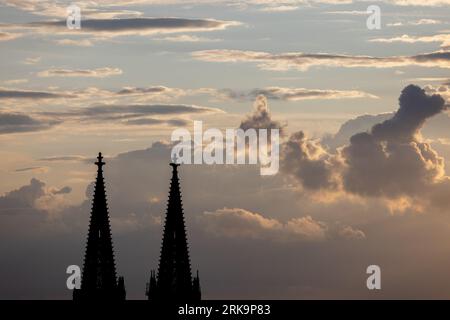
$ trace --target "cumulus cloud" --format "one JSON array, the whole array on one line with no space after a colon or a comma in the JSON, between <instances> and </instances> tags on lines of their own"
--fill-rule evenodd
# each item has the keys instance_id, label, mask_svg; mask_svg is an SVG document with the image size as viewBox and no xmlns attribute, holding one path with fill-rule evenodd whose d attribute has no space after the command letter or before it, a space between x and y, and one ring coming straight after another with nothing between
<instances>
[{"instance_id":1,"label":"cumulus cloud","mask_svg":"<svg viewBox=\"0 0 450 320\"><path fill-rule=\"evenodd\" d=\"M321 143L327 148L334 150L337 148L348 144L352 136L357 133L369 131L375 124L380 123L388 119L392 118L393 113L384 113L376 115L370 115L368 114L359 116L353 119L351 119L342 124L338 131L334 134L327 134L321 139Z\"/></svg>"},{"instance_id":2,"label":"cumulus cloud","mask_svg":"<svg viewBox=\"0 0 450 320\"><path fill-rule=\"evenodd\" d=\"M103 78L122 74L122 70L120 68L102 67L104 68L88 69L66 69L54 68L38 72L37 75L40 77L88 77Z\"/></svg>"},{"instance_id":3,"label":"cumulus cloud","mask_svg":"<svg viewBox=\"0 0 450 320\"><path fill-rule=\"evenodd\" d=\"M65 208L66 204L62 195L70 193L72 189L68 186L58 189L50 187L46 187L46 184L38 179L32 178L29 184L12 191L8 192L2 196L0 196L0 214L17 214L50 213L58 212Z\"/></svg>"},{"instance_id":4,"label":"cumulus cloud","mask_svg":"<svg viewBox=\"0 0 450 320\"><path fill-rule=\"evenodd\" d=\"M245 130L253 128L254 129L279 129L282 133L283 127L280 122L273 120L269 111L267 100L264 95L258 95L254 103L254 108L253 113L249 114L240 124L239 128Z\"/></svg>"},{"instance_id":5,"label":"cumulus cloud","mask_svg":"<svg viewBox=\"0 0 450 320\"><path fill-rule=\"evenodd\" d=\"M339 231L339 234L343 237L349 239L365 239L366 237L365 233L362 231L354 228L350 226L344 226L346 227L342 227Z\"/></svg>"},{"instance_id":6,"label":"cumulus cloud","mask_svg":"<svg viewBox=\"0 0 450 320\"><path fill-rule=\"evenodd\" d=\"M307 139L304 133L300 131L291 135L288 141L283 145L281 155L281 171L297 179L303 187L313 190L326 189L336 189L338 185L336 174L338 168L338 164L335 160L333 156L328 153L321 145L318 141Z\"/></svg>"},{"instance_id":7,"label":"cumulus cloud","mask_svg":"<svg viewBox=\"0 0 450 320\"><path fill-rule=\"evenodd\" d=\"M229 208L225 207L211 212L207 211L198 217L202 227L209 233L218 237L239 238L266 239L277 241L322 241L334 237L357 240L365 238L365 234L361 230L355 229L349 226L342 226L338 227L324 222L318 221L309 216L293 218L284 223L272 218L268 218L258 213L240 208Z\"/></svg>"},{"instance_id":8,"label":"cumulus cloud","mask_svg":"<svg viewBox=\"0 0 450 320\"><path fill-rule=\"evenodd\" d=\"M60 123L60 121L56 120L51 120L41 119L24 114L16 113L0 112L0 134L6 134L37 131L46 130L51 128Z\"/></svg>"},{"instance_id":9,"label":"cumulus cloud","mask_svg":"<svg viewBox=\"0 0 450 320\"><path fill-rule=\"evenodd\" d=\"M247 62L256 63L260 69L278 71L294 70L305 71L312 67L321 67L366 68L388 68L412 66L450 68L450 51L440 51L410 56L403 56L381 57L352 55L317 53L313 54L301 53L285 53L275 54L264 52L233 50L217 49L192 52L192 56L196 59L211 62Z\"/></svg>"},{"instance_id":10,"label":"cumulus cloud","mask_svg":"<svg viewBox=\"0 0 450 320\"><path fill-rule=\"evenodd\" d=\"M444 161L429 144L421 140L419 132L427 119L445 110L444 100L438 95L428 96L423 89L412 85L403 90L399 100L401 106L392 118L375 125L370 132L360 133L351 137L349 146L345 147L342 152L347 167L343 175L343 182L346 189L354 193L369 196L382 196L394 198L403 196L420 195L430 186L438 182L444 175Z\"/></svg>"},{"instance_id":11,"label":"cumulus cloud","mask_svg":"<svg viewBox=\"0 0 450 320\"><path fill-rule=\"evenodd\" d=\"M399 109L393 114L384 114L376 116L363 116L343 126L335 139L325 138L323 142L333 145L335 151L326 149L320 141L307 139L302 132L294 133L283 146L280 159L282 172L294 178L307 190L340 191L365 197L377 197L390 200L389 205L393 208L404 208L419 202L432 204L433 193L445 193L443 186L449 178L445 176L445 161L432 147L430 143L424 141L420 132L428 119L440 114L444 122L449 123L448 116L441 113L447 108L443 98L438 95L427 95L426 91L411 84L403 90L399 99Z\"/></svg>"}]
</instances>

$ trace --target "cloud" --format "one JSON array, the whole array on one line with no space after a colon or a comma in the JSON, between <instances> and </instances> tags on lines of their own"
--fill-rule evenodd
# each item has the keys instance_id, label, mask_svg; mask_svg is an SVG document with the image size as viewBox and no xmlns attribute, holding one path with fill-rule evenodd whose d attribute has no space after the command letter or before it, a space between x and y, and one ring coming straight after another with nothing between
<instances>
[{"instance_id":1,"label":"cloud","mask_svg":"<svg viewBox=\"0 0 450 320\"><path fill-rule=\"evenodd\" d=\"M30 65L34 65L38 63L39 61L40 63L41 57L29 57L25 59L23 63Z\"/></svg>"},{"instance_id":2,"label":"cloud","mask_svg":"<svg viewBox=\"0 0 450 320\"><path fill-rule=\"evenodd\" d=\"M281 153L281 168L282 172L296 179L300 182L302 186L310 190L331 189L335 189L339 186L336 175L337 163L329 153L320 145L319 141L316 141L307 139L304 133L300 131L291 135L288 141L283 145Z\"/></svg>"},{"instance_id":3,"label":"cloud","mask_svg":"<svg viewBox=\"0 0 450 320\"><path fill-rule=\"evenodd\" d=\"M421 135L421 130L429 119L440 114L434 121L444 123L443 127L448 127L449 119L443 112L447 107L442 97L438 95L427 95L426 91L412 84L403 90L399 99L400 108L394 113L375 116L362 116L345 124L334 138L325 137L324 143L332 146L331 151L323 146L320 141L307 139L303 132L294 133L282 147L280 165L282 172L295 179L303 188L313 191L321 191L323 197L329 192L357 195L366 198L371 197L385 199L391 208L403 209L413 207L419 212L424 205L434 206L432 199L438 194L443 194L440 199L444 198L445 188L449 178L445 176L445 161L432 147L430 143L424 141Z\"/></svg>"},{"instance_id":4,"label":"cloud","mask_svg":"<svg viewBox=\"0 0 450 320\"><path fill-rule=\"evenodd\" d=\"M48 167L41 167L36 166L32 167L29 167L16 169L15 172L28 172L30 171L37 174L41 173L45 173L48 172Z\"/></svg>"},{"instance_id":5,"label":"cloud","mask_svg":"<svg viewBox=\"0 0 450 320\"><path fill-rule=\"evenodd\" d=\"M125 121L125 124L130 125L142 125L149 126L165 124L171 126L181 127L186 126L190 123L188 121L181 119L171 119L165 120L150 118L141 118L143 119L138 119Z\"/></svg>"},{"instance_id":6,"label":"cloud","mask_svg":"<svg viewBox=\"0 0 450 320\"><path fill-rule=\"evenodd\" d=\"M26 83L30 80L27 79L10 79L12 80L8 80L4 81L4 83L10 85Z\"/></svg>"},{"instance_id":7,"label":"cloud","mask_svg":"<svg viewBox=\"0 0 450 320\"><path fill-rule=\"evenodd\" d=\"M440 20L430 19L419 19L421 20L402 22L398 22L388 23L385 25L392 27L396 27L410 25L416 26L421 25L433 25L440 24L444 23Z\"/></svg>"},{"instance_id":8,"label":"cloud","mask_svg":"<svg viewBox=\"0 0 450 320\"><path fill-rule=\"evenodd\" d=\"M60 189L57 189L52 191L52 194L58 195L59 194L69 194L72 190L72 188L68 186L66 186Z\"/></svg>"},{"instance_id":9,"label":"cloud","mask_svg":"<svg viewBox=\"0 0 450 320\"><path fill-rule=\"evenodd\" d=\"M55 43L59 45L77 46L84 47L89 47L93 46L94 42L90 39L75 39L77 40L71 39L57 39L59 40L55 40Z\"/></svg>"},{"instance_id":10,"label":"cloud","mask_svg":"<svg viewBox=\"0 0 450 320\"><path fill-rule=\"evenodd\" d=\"M291 88L277 87L267 87L265 88L260 88L247 91L238 91L230 89L224 89L218 90L217 95L220 97L224 97L230 99L245 100L250 99L254 99L260 95L262 95L271 100L293 101L310 100L324 100L366 98L379 98L376 96L365 92L354 90L338 90L328 89L324 90L320 89Z\"/></svg>"},{"instance_id":11,"label":"cloud","mask_svg":"<svg viewBox=\"0 0 450 320\"><path fill-rule=\"evenodd\" d=\"M339 226L329 225L323 222L315 220L310 216L293 218L284 223L272 218L267 218L260 214L241 208L229 208L225 207L214 211L207 211L198 217L202 227L208 233L217 237L225 237L234 239L238 238L263 239L286 242L287 241L311 241L315 242L337 237L346 239L359 240L365 238L365 234L361 230L355 229L349 226Z\"/></svg>"},{"instance_id":12,"label":"cloud","mask_svg":"<svg viewBox=\"0 0 450 320\"><path fill-rule=\"evenodd\" d=\"M135 96L142 95L146 98L155 99L166 100L175 99L185 95L189 94L189 92L185 90L177 88L174 88L163 86L134 87L129 86L123 88L117 92L117 95L122 96Z\"/></svg>"},{"instance_id":13,"label":"cloud","mask_svg":"<svg viewBox=\"0 0 450 320\"><path fill-rule=\"evenodd\" d=\"M193 32L202 32L222 30L232 26L241 25L236 21L225 21L210 19L193 19L169 17L170 18L159 18L139 17L137 18L127 18L83 19L81 28L75 31L77 35L91 35L105 37L111 37L132 35L147 36L145 35L163 34ZM66 20L58 21L44 21L22 24L6 24L0 25L2 29L28 30L32 32L58 34L74 34L74 30L68 30Z\"/></svg>"},{"instance_id":14,"label":"cloud","mask_svg":"<svg viewBox=\"0 0 450 320\"><path fill-rule=\"evenodd\" d=\"M355 229L350 226L346 226L339 230L339 234L343 237L349 239L365 239L366 237L365 233L363 231L356 229Z\"/></svg>"},{"instance_id":15,"label":"cloud","mask_svg":"<svg viewBox=\"0 0 450 320\"><path fill-rule=\"evenodd\" d=\"M115 120L118 124L139 126L148 125L155 125L159 124L173 126L178 126L187 124L187 120L182 118L174 119L173 116L183 116L199 114L204 114L225 113L221 109L193 105L175 104L135 104L129 105L125 104L107 105L97 105L81 108L74 108L67 111L43 112L36 113L36 115L45 117L49 119L56 119L55 121L61 122L74 120L78 122L82 121L86 123L93 122L99 122L104 121L110 123Z\"/></svg>"},{"instance_id":16,"label":"cloud","mask_svg":"<svg viewBox=\"0 0 450 320\"><path fill-rule=\"evenodd\" d=\"M8 41L16 39L22 36L22 34L18 33L12 33L4 32L0 32L0 41Z\"/></svg>"},{"instance_id":17,"label":"cloud","mask_svg":"<svg viewBox=\"0 0 450 320\"><path fill-rule=\"evenodd\" d=\"M350 10L342 10L340 11L329 11L324 13L329 14L346 15L357 15L355 16L364 15L368 15L371 13L366 11Z\"/></svg>"},{"instance_id":18,"label":"cloud","mask_svg":"<svg viewBox=\"0 0 450 320\"><path fill-rule=\"evenodd\" d=\"M369 40L370 42L385 43L403 42L404 43L420 43L418 42L426 43L430 43L437 42L441 43L441 47L445 48L450 46L450 34L438 34L430 36L410 36L406 34L401 36L389 38L377 38Z\"/></svg>"},{"instance_id":19,"label":"cloud","mask_svg":"<svg viewBox=\"0 0 450 320\"><path fill-rule=\"evenodd\" d=\"M91 119L99 119L103 118L108 119L116 118L120 119L133 117L137 117L149 115L164 115L187 114L218 113L224 113L219 109L194 105L174 104L138 104L136 105L96 105L71 111L72 112L60 113L56 113L56 115L63 116L85 116ZM51 114L50 112L45 114Z\"/></svg>"},{"instance_id":20,"label":"cloud","mask_svg":"<svg viewBox=\"0 0 450 320\"><path fill-rule=\"evenodd\" d=\"M55 120L47 120L35 118L25 114L15 113L0 112L0 134L6 134L28 132L47 130L51 128L60 123L59 121Z\"/></svg>"},{"instance_id":21,"label":"cloud","mask_svg":"<svg viewBox=\"0 0 450 320\"><path fill-rule=\"evenodd\" d=\"M221 237L238 238L268 239L279 240L294 240L317 241L325 240L327 230L325 225L312 219L310 216L293 219L284 224L274 219L264 217L260 214L239 208L224 208L210 212L206 212L199 218L208 233Z\"/></svg>"},{"instance_id":22,"label":"cloud","mask_svg":"<svg viewBox=\"0 0 450 320\"><path fill-rule=\"evenodd\" d=\"M395 113L384 113L373 115L368 114L359 116L353 119L351 119L343 123L336 134L327 134L321 139L321 143L327 148L334 150L339 147L349 144L351 137L358 133L365 132L369 132L373 126L384 121L392 118ZM425 138L429 140L436 141L446 138L448 133L448 127L450 127L450 116L446 113L441 113L427 120L421 131ZM424 88L428 95L429 94L439 94L440 91L428 86Z\"/></svg>"},{"instance_id":23,"label":"cloud","mask_svg":"<svg viewBox=\"0 0 450 320\"><path fill-rule=\"evenodd\" d=\"M84 156L78 155L69 155L65 156L57 156L42 158L39 159L39 161L58 162L67 161L74 162L85 161L88 159Z\"/></svg>"},{"instance_id":24,"label":"cloud","mask_svg":"<svg viewBox=\"0 0 450 320\"><path fill-rule=\"evenodd\" d=\"M283 127L280 122L272 120L271 114L270 114L266 97L263 95L258 95L254 103L254 108L253 113L247 115L245 119L241 121L239 128L244 130L251 129L279 129L281 134L283 131Z\"/></svg>"},{"instance_id":25,"label":"cloud","mask_svg":"<svg viewBox=\"0 0 450 320\"><path fill-rule=\"evenodd\" d=\"M400 97L400 107L392 118L373 126L370 132L360 133L351 137L350 144L341 151L347 166L343 174L343 182L345 189L353 193L368 196L381 196L389 198L398 198L404 196L419 196L444 177L444 161L431 147L428 143L421 141L419 132L427 119L442 112L445 108L444 101L439 95L428 96L423 89L412 85L404 89Z\"/></svg>"},{"instance_id":26,"label":"cloud","mask_svg":"<svg viewBox=\"0 0 450 320\"><path fill-rule=\"evenodd\" d=\"M190 35L178 35L176 36L170 36L162 38L155 38L154 40L162 41L177 42L218 42L222 40L220 39L216 39L201 37Z\"/></svg>"},{"instance_id":27,"label":"cloud","mask_svg":"<svg viewBox=\"0 0 450 320\"><path fill-rule=\"evenodd\" d=\"M0 214L13 215L21 214L52 213L61 211L62 209L66 207L63 197L63 195L71 192L71 188L66 186L60 189L50 188L46 187L46 184L38 179L32 178L29 184L12 191L8 192L2 196L0 196Z\"/></svg>"},{"instance_id":28,"label":"cloud","mask_svg":"<svg viewBox=\"0 0 450 320\"><path fill-rule=\"evenodd\" d=\"M122 70L118 68L102 67L103 68L89 69L64 69L54 68L38 72L37 75L40 77L88 77L103 78L122 74Z\"/></svg>"},{"instance_id":29,"label":"cloud","mask_svg":"<svg viewBox=\"0 0 450 320\"><path fill-rule=\"evenodd\" d=\"M341 126L336 134L330 135L331 134L326 135L321 139L321 143L326 147L334 150L337 148L348 144L352 136L357 133L370 131L370 130L375 124L380 123L388 119L392 118L393 113L383 113L376 115L362 115L355 118L347 121L343 124Z\"/></svg>"},{"instance_id":30,"label":"cloud","mask_svg":"<svg viewBox=\"0 0 450 320\"><path fill-rule=\"evenodd\" d=\"M417 0L385 0L385 2L390 3L401 6L431 6L429 7L438 6L445 6L450 5L450 0L429 0L425 1Z\"/></svg>"},{"instance_id":31,"label":"cloud","mask_svg":"<svg viewBox=\"0 0 450 320\"><path fill-rule=\"evenodd\" d=\"M412 66L450 68L450 51L440 51L410 56L403 56L381 57L350 55L319 53L314 54L298 53L287 53L275 54L264 52L233 50L217 49L192 52L192 56L196 59L211 62L247 62L256 63L260 69L278 71L294 70L305 71L312 67L332 67L355 68L388 68Z\"/></svg>"},{"instance_id":32,"label":"cloud","mask_svg":"<svg viewBox=\"0 0 450 320\"><path fill-rule=\"evenodd\" d=\"M46 100L49 99L72 98L76 97L74 95L66 93L58 93L46 91L35 91L29 90L13 89L1 88L0 86L0 100L7 99L31 99L35 100L40 99Z\"/></svg>"},{"instance_id":33,"label":"cloud","mask_svg":"<svg viewBox=\"0 0 450 320\"><path fill-rule=\"evenodd\" d=\"M293 5L272 5L274 6L269 6L261 8L260 11L263 12L286 12L298 10L300 7Z\"/></svg>"}]
</instances>

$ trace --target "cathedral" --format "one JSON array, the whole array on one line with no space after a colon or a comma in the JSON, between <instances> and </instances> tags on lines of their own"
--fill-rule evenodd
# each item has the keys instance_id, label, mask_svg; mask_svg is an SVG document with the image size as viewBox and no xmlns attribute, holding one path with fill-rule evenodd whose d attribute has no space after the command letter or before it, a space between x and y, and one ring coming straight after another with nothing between
<instances>
[{"instance_id":1,"label":"cathedral","mask_svg":"<svg viewBox=\"0 0 450 320\"><path fill-rule=\"evenodd\" d=\"M146 294L149 300L158 301L197 301L201 299L201 294L198 270L195 277L192 276L190 262L178 174L179 164L171 162L172 174L159 263L158 272L151 270L150 275L150 280L147 284ZM89 226L80 288L73 291L73 300L80 301L108 300L115 301L122 301L126 299L125 281L123 277L117 277L112 240L103 171L104 161L101 153L99 153L96 164L98 168Z\"/></svg>"}]
</instances>

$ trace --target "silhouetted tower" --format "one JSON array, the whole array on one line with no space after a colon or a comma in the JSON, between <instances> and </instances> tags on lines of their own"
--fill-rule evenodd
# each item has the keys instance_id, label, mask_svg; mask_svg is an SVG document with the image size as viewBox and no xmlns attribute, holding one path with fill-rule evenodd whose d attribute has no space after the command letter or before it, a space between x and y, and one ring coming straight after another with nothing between
<instances>
[{"instance_id":1,"label":"silhouetted tower","mask_svg":"<svg viewBox=\"0 0 450 320\"><path fill-rule=\"evenodd\" d=\"M73 295L73 300L125 300L126 293L123 276L117 280L109 218L106 195L102 168L105 163L101 153L99 153L96 164L98 168L92 207L86 248L80 289L75 289Z\"/></svg>"},{"instance_id":2,"label":"silhouetted tower","mask_svg":"<svg viewBox=\"0 0 450 320\"><path fill-rule=\"evenodd\" d=\"M195 301L201 299L201 292L199 279L197 270L197 276L193 279L191 271L188 246L182 204L177 168L180 164L170 163L172 170L172 176L169 195L159 264L158 272L157 276L154 270L151 270L150 281L147 285L147 289L146 293L149 300L182 301Z\"/></svg>"}]
</instances>

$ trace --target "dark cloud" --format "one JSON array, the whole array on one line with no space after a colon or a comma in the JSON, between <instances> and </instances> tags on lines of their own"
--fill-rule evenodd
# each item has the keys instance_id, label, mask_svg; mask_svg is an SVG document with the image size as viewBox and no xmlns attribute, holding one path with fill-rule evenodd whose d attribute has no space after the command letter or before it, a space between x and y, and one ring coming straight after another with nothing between
<instances>
[{"instance_id":1,"label":"dark cloud","mask_svg":"<svg viewBox=\"0 0 450 320\"><path fill-rule=\"evenodd\" d=\"M393 113L382 113L384 114L372 115L363 115L347 121L343 124L341 126L336 134L328 134L323 137L321 141L324 145L333 150L334 150L338 147L346 145L349 143L351 137L355 134L362 132L366 132L370 130L374 125L382 122L389 119L393 117Z\"/></svg>"},{"instance_id":2,"label":"dark cloud","mask_svg":"<svg viewBox=\"0 0 450 320\"><path fill-rule=\"evenodd\" d=\"M281 152L281 168L282 172L296 178L305 188L313 190L326 189L336 189L338 186L335 175L337 170L337 164L331 155L321 146L319 142L307 139L304 133L300 131L291 135L289 139L283 146Z\"/></svg>"},{"instance_id":3,"label":"dark cloud","mask_svg":"<svg viewBox=\"0 0 450 320\"><path fill-rule=\"evenodd\" d=\"M242 100L255 99L261 94L270 100L295 101L314 99L320 100L321 99L343 99L366 98L376 98L376 96L361 91L351 90L323 90L317 89L295 88L273 87L269 87L265 88L259 88L248 91L238 91L230 89L226 89L218 90L218 94L230 99Z\"/></svg>"},{"instance_id":4,"label":"dark cloud","mask_svg":"<svg viewBox=\"0 0 450 320\"><path fill-rule=\"evenodd\" d=\"M8 89L0 88L0 99L44 99L67 98L74 98L76 95L61 93L57 93L42 91L21 90L13 89Z\"/></svg>"},{"instance_id":5,"label":"dark cloud","mask_svg":"<svg viewBox=\"0 0 450 320\"><path fill-rule=\"evenodd\" d=\"M40 172L44 172L48 170L48 168L47 167L43 167L35 166L33 167L29 167L16 169L15 172L26 172L30 171L38 173Z\"/></svg>"},{"instance_id":6,"label":"dark cloud","mask_svg":"<svg viewBox=\"0 0 450 320\"><path fill-rule=\"evenodd\" d=\"M334 151L329 151L318 141L307 140L302 132L294 133L283 146L280 159L282 171L296 178L304 188L314 190L321 189L330 191L341 190L363 196L397 199L404 197L412 197L416 200L429 201L432 197L433 190L438 189L445 177L445 168L444 159L432 148L431 144L423 141L420 131L428 119L438 115L445 120L448 128L449 118L443 112L446 108L444 99L438 95L427 95L424 89L411 85L402 90L399 100L399 109L393 114L384 114L376 116L363 116L344 124L334 139L328 138L328 143L334 144Z\"/></svg>"},{"instance_id":7,"label":"dark cloud","mask_svg":"<svg viewBox=\"0 0 450 320\"><path fill-rule=\"evenodd\" d=\"M426 95L425 90L413 85L410 85L403 90L399 100L400 107L393 117L379 124L376 124L372 129L372 135L378 140L407 142L414 140L419 131L423 126L426 120L431 117L440 113L445 110L445 100L439 95L434 95L430 96Z\"/></svg>"},{"instance_id":8,"label":"dark cloud","mask_svg":"<svg viewBox=\"0 0 450 320\"><path fill-rule=\"evenodd\" d=\"M188 32L222 30L230 26L239 25L234 21L223 21L211 19L196 19L174 18L123 18L115 19L82 19L82 28L78 30L78 33L84 33L108 36L127 35L142 35L162 33ZM44 21L31 23L20 25L16 25L16 27L29 28L41 31L67 33L66 20L60 21Z\"/></svg>"},{"instance_id":9,"label":"dark cloud","mask_svg":"<svg viewBox=\"0 0 450 320\"><path fill-rule=\"evenodd\" d=\"M125 122L128 125L149 125L149 126L153 125L157 125L164 124L172 126L179 126L179 127L188 125L189 121L184 120L180 119L175 119L167 120L148 118L143 118L141 119L129 120Z\"/></svg>"},{"instance_id":10,"label":"dark cloud","mask_svg":"<svg viewBox=\"0 0 450 320\"><path fill-rule=\"evenodd\" d=\"M71 193L72 189L71 187L67 186L64 187L60 189L54 190L51 192L56 195L61 194L66 194Z\"/></svg>"},{"instance_id":11,"label":"dark cloud","mask_svg":"<svg viewBox=\"0 0 450 320\"><path fill-rule=\"evenodd\" d=\"M122 119L152 115L162 115L190 114L213 113L217 113L224 112L219 109L199 106L179 104L158 104L146 105L142 104L140 105L97 105L84 108L76 109L66 112L44 112L43 115L51 116L70 117L88 117L89 120L95 120L104 119L108 120L113 119Z\"/></svg>"},{"instance_id":12,"label":"dark cloud","mask_svg":"<svg viewBox=\"0 0 450 320\"><path fill-rule=\"evenodd\" d=\"M283 131L283 127L280 122L272 120L271 114L270 114L268 106L266 97L262 95L257 96L254 104L254 108L253 112L248 115L240 124L239 128L244 130L251 129L279 129L281 134Z\"/></svg>"},{"instance_id":13,"label":"dark cloud","mask_svg":"<svg viewBox=\"0 0 450 320\"><path fill-rule=\"evenodd\" d=\"M403 90L399 100L401 106L392 118L374 126L371 131L357 134L351 137L350 144L342 150L342 155L346 164L346 168L343 174L343 182L345 189L353 193L369 196L382 196L392 198L421 194L444 176L444 160L432 148L428 143L422 142L418 134L427 119L445 110L444 100L438 95L428 96L423 89L412 85Z\"/></svg>"},{"instance_id":14,"label":"dark cloud","mask_svg":"<svg viewBox=\"0 0 450 320\"><path fill-rule=\"evenodd\" d=\"M0 196L0 214L8 215L35 214L40 214L43 216L60 210L65 207L62 196L71 192L72 188L66 186L60 189L50 187L46 187L46 184L38 179L32 178L29 184L12 191L8 192L2 196Z\"/></svg>"},{"instance_id":15,"label":"dark cloud","mask_svg":"<svg viewBox=\"0 0 450 320\"><path fill-rule=\"evenodd\" d=\"M44 183L34 178L32 178L29 185L23 186L16 190L11 191L0 197L0 212L3 214L13 214L28 213L36 211L35 205L35 201L46 194L45 187L45 183Z\"/></svg>"},{"instance_id":16,"label":"dark cloud","mask_svg":"<svg viewBox=\"0 0 450 320\"><path fill-rule=\"evenodd\" d=\"M68 69L54 68L46 70L41 71L36 74L40 77L86 77L103 78L122 74L122 70L120 68L108 67L100 67L102 68L88 69Z\"/></svg>"},{"instance_id":17,"label":"dark cloud","mask_svg":"<svg viewBox=\"0 0 450 320\"><path fill-rule=\"evenodd\" d=\"M122 95L138 94L147 93L156 94L165 93L171 89L171 88L166 87L162 86L153 86L151 87L126 87L117 92L117 94Z\"/></svg>"},{"instance_id":18,"label":"dark cloud","mask_svg":"<svg viewBox=\"0 0 450 320\"><path fill-rule=\"evenodd\" d=\"M43 120L29 116L24 114L0 112L0 134L5 134L25 132L30 132L46 130L51 128L60 122L56 120Z\"/></svg>"}]
</instances>

